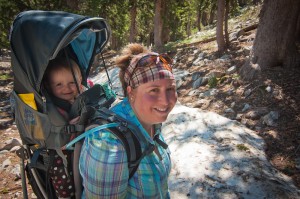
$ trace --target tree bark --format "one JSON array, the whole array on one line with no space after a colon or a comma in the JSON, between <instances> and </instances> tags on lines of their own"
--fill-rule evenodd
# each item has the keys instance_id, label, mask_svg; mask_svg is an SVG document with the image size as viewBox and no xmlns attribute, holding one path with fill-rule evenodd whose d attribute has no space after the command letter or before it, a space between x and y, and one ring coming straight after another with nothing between
<instances>
[{"instance_id":1,"label":"tree bark","mask_svg":"<svg viewBox=\"0 0 300 199\"><path fill-rule=\"evenodd\" d=\"M205 12L202 13L201 22L203 26L207 26L208 24L208 16L207 12L203 11Z\"/></svg>"},{"instance_id":2,"label":"tree bark","mask_svg":"<svg viewBox=\"0 0 300 199\"><path fill-rule=\"evenodd\" d=\"M252 79L247 77L253 69L252 65L258 65L261 72L270 67L281 66L286 68L293 67L299 67L300 63L299 57L299 52L297 51L296 40L297 25L299 16L300 6L300 1L286 0L287 1L277 0L265 0L260 14L260 19L255 40L253 46L253 51L250 57L250 62L246 62L241 69L241 76L245 79Z\"/></svg>"},{"instance_id":3,"label":"tree bark","mask_svg":"<svg viewBox=\"0 0 300 199\"><path fill-rule=\"evenodd\" d=\"M294 59L295 56L297 56L295 42L296 36L297 20L299 16L300 6L300 1L286 0L287 1L275 0L265 0L262 10L259 24L256 37L254 43L253 47L254 53L253 57L254 63L258 63L263 71L266 68L280 65L286 67L291 67L293 63L291 63L290 59Z\"/></svg>"},{"instance_id":4,"label":"tree bark","mask_svg":"<svg viewBox=\"0 0 300 199\"><path fill-rule=\"evenodd\" d=\"M218 6L217 15L217 20L216 35L217 39L218 51L222 53L223 52L224 52L226 47L224 38L223 29L224 15L225 5L225 1L223 0L218 0L217 8Z\"/></svg>"},{"instance_id":5,"label":"tree bark","mask_svg":"<svg viewBox=\"0 0 300 199\"><path fill-rule=\"evenodd\" d=\"M261 3L261 0L253 0L253 4L255 5L259 5L257 4Z\"/></svg>"},{"instance_id":6,"label":"tree bark","mask_svg":"<svg viewBox=\"0 0 300 199\"><path fill-rule=\"evenodd\" d=\"M137 31L136 26L136 21L137 11L136 0L131 0L130 2L131 6L130 11L130 18L131 22L130 27L130 32L129 41L130 43L134 43L135 41Z\"/></svg>"},{"instance_id":7,"label":"tree bark","mask_svg":"<svg viewBox=\"0 0 300 199\"><path fill-rule=\"evenodd\" d=\"M201 31L201 12L198 8L197 13L197 24L196 24L198 31Z\"/></svg>"},{"instance_id":8,"label":"tree bark","mask_svg":"<svg viewBox=\"0 0 300 199\"><path fill-rule=\"evenodd\" d=\"M212 3L212 5L209 15L208 24L212 24L214 20L215 16L216 6L216 4Z\"/></svg>"},{"instance_id":9,"label":"tree bark","mask_svg":"<svg viewBox=\"0 0 300 199\"><path fill-rule=\"evenodd\" d=\"M73 10L78 10L79 8L79 4L78 0L66 0L66 2L67 6Z\"/></svg>"},{"instance_id":10,"label":"tree bark","mask_svg":"<svg viewBox=\"0 0 300 199\"><path fill-rule=\"evenodd\" d=\"M155 3L155 8L154 25L154 44L157 49L159 49L161 48L163 44L162 39L162 30L163 24L162 15L161 10L162 12L162 0L156 0Z\"/></svg>"},{"instance_id":11,"label":"tree bark","mask_svg":"<svg viewBox=\"0 0 300 199\"><path fill-rule=\"evenodd\" d=\"M201 20L202 14L204 11L202 8L204 1L202 0L199 2L198 1L197 10L197 24L196 24L198 31L201 31Z\"/></svg>"},{"instance_id":12,"label":"tree bark","mask_svg":"<svg viewBox=\"0 0 300 199\"><path fill-rule=\"evenodd\" d=\"M229 5L230 0L226 0L225 16L224 23L224 31L225 35L226 47L229 47L230 43L229 39L228 26L228 21L230 10L230 3Z\"/></svg>"},{"instance_id":13,"label":"tree bark","mask_svg":"<svg viewBox=\"0 0 300 199\"><path fill-rule=\"evenodd\" d=\"M296 36L296 42L300 42L300 13L298 16L296 30L295 34Z\"/></svg>"}]
</instances>

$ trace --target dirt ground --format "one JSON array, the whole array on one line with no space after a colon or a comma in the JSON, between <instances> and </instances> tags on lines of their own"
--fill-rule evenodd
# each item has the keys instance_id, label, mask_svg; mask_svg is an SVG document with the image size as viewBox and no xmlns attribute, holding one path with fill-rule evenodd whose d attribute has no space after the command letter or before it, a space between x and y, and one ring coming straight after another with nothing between
<instances>
[{"instance_id":1,"label":"dirt ground","mask_svg":"<svg viewBox=\"0 0 300 199\"><path fill-rule=\"evenodd\" d=\"M192 87L192 81L191 77L186 78L185 82L178 90L179 101L187 106L196 107L208 111L212 111L229 118L238 120L254 131L265 140L266 144L265 151L270 162L278 169L293 179L296 186L300 188L300 168L295 168L300 157L300 72L300 68L288 69L277 67L265 71L263 76L250 82L244 82L236 75L226 76L214 87L220 91L204 103L199 103L198 96L192 96L188 95ZM9 112L9 95L13 87L12 80L12 74L9 58L5 58L1 57L0 68L0 105L1 109L0 114L0 144L13 137L18 137L17 129ZM234 110L241 110L246 103L251 105L252 110L257 109L271 111L278 111L280 115L276 126L268 126L262 123L261 118L252 117L248 118L246 114L237 119L238 111L234 113L224 111L233 105L234 102ZM2 169L0 181L0 198L22 198L20 177L9 173L6 169ZM226 54L230 56L230 67L235 64L239 69L244 63L247 58L245 53L239 53L243 47L253 45L248 39L243 42L234 43ZM215 47L214 41L206 44L197 44L188 46L182 49L181 53L182 59L188 62L190 56L189 52L194 49L199 49L206 52L211 57L218 57ZM2 162L9 158L13 165L19 163L19 158L13 153L8 152L6 153L0 153L0 161ZM219 66L209 64L201 67L201 71L207 74L211 71L229 66L225 64L219 63ZM200 69L189 64L183 65L175 64L175 68L188 70L192 73ZM198 88L199 91L208 90L208 85ZM10 78L3 80L2 75L7 74ZM268 85L272 90L272 92L266 92ZM229 88L234 88L234 92L228 93ZM246 96L245 92L250 89L250 94ZM31 193L29 186L29 196Z\"/></svg>"}]
</instances>

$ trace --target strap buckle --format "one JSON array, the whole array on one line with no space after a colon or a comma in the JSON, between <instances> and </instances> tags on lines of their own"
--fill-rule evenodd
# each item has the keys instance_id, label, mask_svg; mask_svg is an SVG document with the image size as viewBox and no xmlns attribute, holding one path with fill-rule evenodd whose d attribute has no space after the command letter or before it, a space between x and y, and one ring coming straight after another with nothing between
<instances>
[{"instance_id":1,"label":"strap buckle","mask_svg":"<svg viewBox=\"0 0 300 199\"><path fill-rule=\"evenodd\" d=\"M68 133L68 134L73 133L77 132L76 131L75 125L67 125L64 127L64 131Z\"/></svg>"}]
</instances>

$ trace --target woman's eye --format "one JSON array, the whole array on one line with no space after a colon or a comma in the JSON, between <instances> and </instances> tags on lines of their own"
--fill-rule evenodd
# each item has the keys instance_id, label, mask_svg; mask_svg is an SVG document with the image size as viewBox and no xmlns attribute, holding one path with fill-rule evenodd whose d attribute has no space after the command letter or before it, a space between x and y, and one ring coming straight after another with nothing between
<instances>
[{"instance_id":1,"label":"woman's eye","mask_svg":"<svg viewBox=\"0 0 300 199\"><path fill-rule=\"evenodd\" d=\"M153 88L155 89L151 89L150 92L151 93L158 93L159 91L159 89L157 88Z\"/></svg>"},{"instance_id":2,"label":"woman's eye","mask_svg":"<svg viewBox=\"0 0 300 199\"><path fill-rule=\"evenodd\" d=\"M176 90L175 87L171 87L166 90L168 91L175 91Z\"/></svg>"}]
</instances>

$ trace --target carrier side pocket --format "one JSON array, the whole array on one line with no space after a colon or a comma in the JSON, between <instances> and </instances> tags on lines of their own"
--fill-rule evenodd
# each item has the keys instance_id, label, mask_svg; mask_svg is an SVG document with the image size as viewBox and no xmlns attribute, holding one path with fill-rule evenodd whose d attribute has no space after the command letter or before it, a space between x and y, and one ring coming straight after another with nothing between
<instances>
[{"instance_id":1,"label":"carrier side pocket","mask_svg":"<svg viewBox=\"0 0 300 199\"><path fill-rule=\"evenodd\" d=\"M13 92L11 98L12 96L13 105L13 109L15 116L15 120L17 127L18 127L20 136L23 142L23 144L37 144L40 146L45 146L45 142L44 141L46 140L50 133L51 125L48 115L39 112L35 110L29 106L21 100L16 92Z\"/></svg>"}]
</instances>

